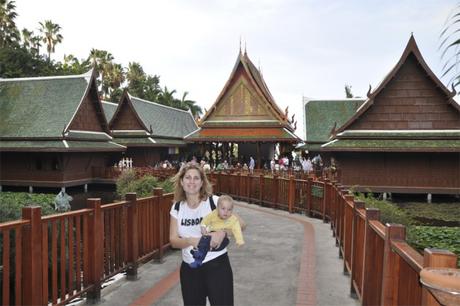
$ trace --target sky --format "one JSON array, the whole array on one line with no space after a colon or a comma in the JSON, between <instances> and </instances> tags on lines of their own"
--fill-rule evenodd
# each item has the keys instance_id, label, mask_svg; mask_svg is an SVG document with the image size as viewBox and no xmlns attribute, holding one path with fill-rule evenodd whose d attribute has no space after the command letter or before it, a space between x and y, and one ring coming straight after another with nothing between
<instances>
[{"instance_id":1,"label":"sky","mask_svg":"<svg viewBox=\"0 0 460 306\"><path fill-rule=\"evenodd\" d=\"M181 98L184 91L190 92L187 97L208 110L215 101L230 75L240 48L246 49L249 57L260 70L278 106L283 110L289 105L289 117L295 112L298 122L296 134L305 139L303 124L303 97L314 99L340 99L345 97L344 84L352 85L352 94L365 97L370 84L374 89L398 61L412 33L426 62L437 76L441 77L442 65L439 36L449 15L457 4L455 0L411 0L385 1L365 0L361 1L293 0L125 0L84 0L74 1L52 0L16 0L17 26L38 32L38 22L50 19L62 27L63 42L57 46L52 59L62 62L64 54L72 54L80 59L86 58L92 48L107 50L114 56L114 61L127 67L129 62L139 62L148 75L160 75L160 85L177 91L176 97ZM445 85L448 79L441 79Z\"/></svg>"}]
</instances>

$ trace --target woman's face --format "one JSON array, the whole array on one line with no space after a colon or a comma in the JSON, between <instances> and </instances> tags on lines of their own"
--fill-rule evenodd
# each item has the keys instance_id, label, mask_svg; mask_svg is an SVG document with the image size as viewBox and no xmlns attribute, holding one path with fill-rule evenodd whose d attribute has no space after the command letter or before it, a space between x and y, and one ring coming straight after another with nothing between
<instances>
[{"instance_id":1,"label":"woman's face","mask_svg":"<svg viewBox=\"0 0 460 306\"><path fill-rule=\"evenodd\" d=\"M203 184L199 171L195 169L190 169L185 172L185 174L181 181L182 186L186 195L192 195L199 194L201 188Z\"/></svg>"}]
</instances>

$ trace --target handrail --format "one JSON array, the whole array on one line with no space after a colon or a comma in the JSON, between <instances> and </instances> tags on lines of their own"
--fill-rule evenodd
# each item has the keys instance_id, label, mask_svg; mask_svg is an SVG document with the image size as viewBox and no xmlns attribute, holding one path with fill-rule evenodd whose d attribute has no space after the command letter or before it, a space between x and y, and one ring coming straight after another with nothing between
<instances>
[{"instance_id":1,"label":"handrail","mask_svg":"<svg viewBox=\"0 0 460 306\"><path fill-rule=\"evenodd\" d=\"M99 301L102 281L115 273L126 271L128 279L136 279L138 265L149 259L161 261L165 248L169 248L169 212L173 199L173 193L163 194L162 189L156 188L150 197L139 198L134 194L127 194L125 201L101 205L100 199L88 199L88 208L49 216L41 216L39 207L23 208L23 219L0 224L0 234L5 244L2 248L4 254L2 259L3 271L15 271L18 275L15 279L14 297L9 296L10 287L4 284L2 304L60 304L86 292L88 301ZM402 225L381 224L378 209L364 209L364 203L358 201L336 182L312 177L297 179L292 175L272 175L262 172L253 174L234 172L230 174L213 172L209 176L217 192L225 192L236 198L262 205L294 212L299 212L322 217L324 222L330 222L340 255L344 261L344 271L350 274L351 292L359 298L363 305L380 304L396 304L400 303L398 293L409 288L412 292L401 304L438 305L418 281L418 273L424 266L433 265L440 267L456 267L456 255L450 252L426 249L423 257L405 242L405 229ZM15 231L15 241L9 241L10 231ZM67 276L60 279L58 284L58 274ZM401 282L396 281L400 277L405 279ZM410 277L402 273L410 272Z\"/></svg>"}]
</instances>

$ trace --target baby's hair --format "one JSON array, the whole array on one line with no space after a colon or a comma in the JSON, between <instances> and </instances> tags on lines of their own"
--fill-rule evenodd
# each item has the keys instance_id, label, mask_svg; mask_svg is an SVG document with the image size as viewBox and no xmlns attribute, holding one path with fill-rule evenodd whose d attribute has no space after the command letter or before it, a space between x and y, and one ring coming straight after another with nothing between
<instances>
[{"instance_id":1,"label":"baby's hair","mask_svg":"<svg viewBox=\"0 0 460 306\"><path fill-rule=\"evenodd\" d=\"M218 200L217 204L218 206L223 202L228 202L232 204L232 206L234 201L233 198L231 196L227 195L221 195Z\"/></svg>"}]
</instances>

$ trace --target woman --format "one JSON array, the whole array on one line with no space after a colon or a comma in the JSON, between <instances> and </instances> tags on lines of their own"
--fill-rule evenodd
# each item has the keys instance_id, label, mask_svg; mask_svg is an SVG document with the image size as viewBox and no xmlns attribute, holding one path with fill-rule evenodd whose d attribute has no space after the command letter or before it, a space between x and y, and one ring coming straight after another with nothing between
<instances>
[{"instance_id":1,"label":"woman","mask_svg":"<svg viewBox=\"0 0 460 306\"><path fill-rule=\"evenodd\" d=\"M175 202L172 206L170 213L170 242L172 247L182 249L182 262L180 270L180 278L182 294L184 305L206 305L206 296L212 305L233 305L233 275L226 248L219 251L208 252L201 267L195 268L189 266L194 260L190 251L197 246L201 235L200 223L203 218L210 213L216 207L211 203L217 203L218 196L212 196L212 187L202 169L198 164L188 163L177 173L173 180L175 185ZM218 248L225 237L226 233L221 231L211 233L211 248Z\"/></svg>"}]
</instances>

